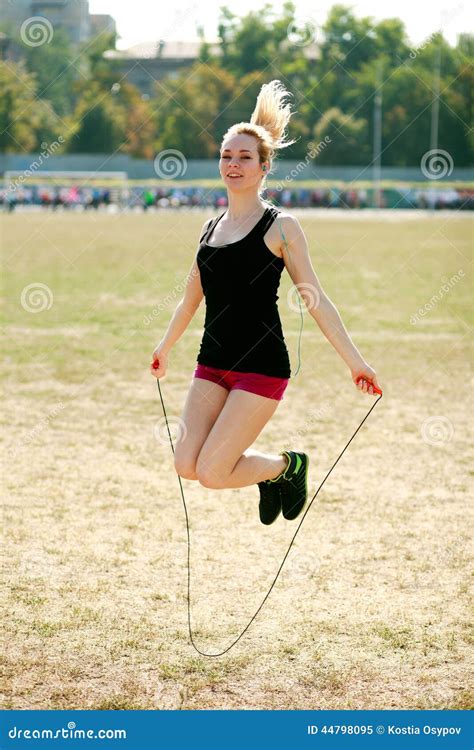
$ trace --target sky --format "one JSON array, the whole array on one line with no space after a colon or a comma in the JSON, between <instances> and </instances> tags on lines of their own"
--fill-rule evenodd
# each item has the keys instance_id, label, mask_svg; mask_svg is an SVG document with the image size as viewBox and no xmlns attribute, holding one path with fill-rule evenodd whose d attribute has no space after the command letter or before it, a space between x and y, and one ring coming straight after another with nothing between
<instances>
[{"instance_id":1,"label":"sky","mask_svg":"<svg viewBox=\"0 0 474 750\"><path fill-rule=\"evenodd\" d=\"M217 25L220 7L224 5L237 15L244 15L248 12L263 7L265 0L216 0L175 0L169 3L152 3L148 0L89 0L90 12L110 14L116 19L119 36L118 49L124 49L140 42L155 41L159 39L190 41L197 38L196 27L201 24L209 41L217 38ZM371 16L377 21L386 18L397 17L404 21L408 36L413 45L419 45L436 30L441 30L449 43L454 45L460 32L473 30L473 17L469 10L470 4L456 0L432 0L426 5L415 0L399 0L395 3L384 0L357 0L347 3L358 17ZM296 0L297 16L303 19L309 18L316 27L323 24L334 1L318 0L317 9L315 0ZM277 12L284 4L277 0L271 3Z\"/></svg>"}]
</instances>

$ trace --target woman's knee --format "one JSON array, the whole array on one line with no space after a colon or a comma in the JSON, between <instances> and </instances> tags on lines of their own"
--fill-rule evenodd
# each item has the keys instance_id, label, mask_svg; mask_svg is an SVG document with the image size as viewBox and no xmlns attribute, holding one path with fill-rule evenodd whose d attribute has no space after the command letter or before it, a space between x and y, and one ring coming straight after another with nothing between
<instances>
[{"instance_id":1,"label":"woman's knee","mask_svg":"<svg viewBox=\"0 0 474 750\"><path fill-rule=\"evenodd\" d=\"M174 463L175 469L178 475L182 478L190 480L198 480L195 462L189 461L189 459L185 457L180 456L175 453Z\"/></svg>"},{"instance_id":2,"label":"woman's knee","mask_svg":"<svg viewBox=\"0 0 474 750\"><path fill-rule=\"evenodd\" d=\"M225 481L217 465L205 460L200 456L197 461L196 466L196 473L197 479L202 486L209 489L223 489L226 485Z\"/></svg>"}]
</instances>

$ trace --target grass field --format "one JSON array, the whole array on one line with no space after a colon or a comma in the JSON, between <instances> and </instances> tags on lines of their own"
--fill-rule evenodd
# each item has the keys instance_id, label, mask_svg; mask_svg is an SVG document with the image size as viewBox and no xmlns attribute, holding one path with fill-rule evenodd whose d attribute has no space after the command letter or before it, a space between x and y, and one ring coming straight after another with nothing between
<instances>
[{"instance_id":1,"label":"grass field","mask_svg":"<svg viewBox=\"0 0 474 750\"><path fill-rule=\"evenodd\" d=\"M156 215L13 214L3 217L5 305L3 443L4 462L5 614L6 642L2 658L4 692L1 708L74 709L411 709L470 708L473 638L470 628L470 454L470 243L472 220L465 215L376 218L350 214L298 214L309 243L313 265L359 348L378 373L384 396L313 504L269 601L242 640L225 657L202 658L189 646L186 607L186 534L183 507L155 379L148 373L151 353L164 332L182 292L204 218L213 213L163 213ZM266 593L297 525L280 519L270 528L259 524L257 486L219 491L182 480L191 518L193 630L202 651L222 651L243 629ZM306 313L302 341L302 366L254 447L275 452L287 447L309 451L311 495L373 401L355 390L346 367ZM169 372L160 382L170 422L180 416L195 364L204 318L204 303L171 354ZM283 274L279 310L295 371L300 316L286 304L292 280Z\"/></svg>"}]
</instances>

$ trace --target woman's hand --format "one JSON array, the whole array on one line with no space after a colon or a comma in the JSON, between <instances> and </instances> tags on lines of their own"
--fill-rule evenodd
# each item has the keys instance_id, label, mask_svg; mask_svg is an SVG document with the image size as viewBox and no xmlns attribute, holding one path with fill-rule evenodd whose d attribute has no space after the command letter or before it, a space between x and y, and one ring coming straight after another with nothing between
<instances>
[{"instance_id":1,"label":"woman's hand","mask_svg":"<svg viewBox=\"0 0 474 750\"><path fill-rule=\"evenodd\" d=\"M152 364L150 366L150 371L152 375L159 379L165 375L168 365L168 354L161 351L158 346L153 352L152 356L153 360ZM153 366L153 362L159 361L159 367L155 369Z\"/></svg>"},{"instance_id":2,"label":"woman's hand","mask_svg":"<svg viewBox=\"0 0 474 750\"><path fill-rule=\"evenodd\" d=\"M374 394L374 387L381 391L382 390L376 378L376 373L368 364L364 363L363 365L355 369L351 369L351 373L353 381L358 389L365 393Z\"/></svg>"}]
</instances>

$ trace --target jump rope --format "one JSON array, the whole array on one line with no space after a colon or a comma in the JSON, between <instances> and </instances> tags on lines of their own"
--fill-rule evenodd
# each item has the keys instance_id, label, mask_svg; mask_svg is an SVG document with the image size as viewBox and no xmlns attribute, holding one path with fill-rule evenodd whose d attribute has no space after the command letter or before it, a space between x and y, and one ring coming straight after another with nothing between
<instances>
[{"instance_id":1,"label":"jump rope","mask_svg":"<svg viewBox=\"0 0 474 750\"><path fill-rule=\"evenodd\" d=\"M185 516L187 533L187 605L188 627L190 641L193 647L200 655L208 657L216 657L224 655L241 639L261 610L269 596L278 578L298 533L310 508L327 479L375 407L382 397L382 391L371 382L374 392L380 395L373 404L319 485L313 497L307 506L288 547L274 579L269 589L258 608L238 637L225 649L217 653L207 653L200 650L194 641L191 623L191 579L190 556L191 549L190 540L189 518L180 476L178 475ZM174 456L174 447L170 431L165 407L158 377L157 384L172 451ZM300 368L300 348L303 319L300 296L298 294L298 299L301 317L301 323L298 346L298 367L295 376ZM290 258L290 252L279 220L280 232ZM159 369L159 361L157 358L152 364L153 369ZM357 380L357 384L364 379L361 375Z\"/></svg>"}]
</instances>

